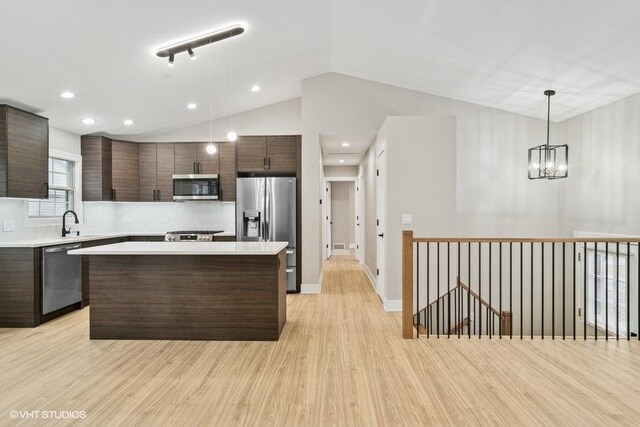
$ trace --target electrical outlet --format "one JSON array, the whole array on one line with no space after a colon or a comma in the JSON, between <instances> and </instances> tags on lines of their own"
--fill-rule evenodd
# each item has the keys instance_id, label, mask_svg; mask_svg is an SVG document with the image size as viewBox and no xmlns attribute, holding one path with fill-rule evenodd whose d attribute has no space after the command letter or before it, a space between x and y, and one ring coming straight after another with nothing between
<instances>
[{"instance_id":1,"label":"electrical outlet","mask_svg":"<svg viewBox=\"0 0 640 427\"><path fill-rule=\"evenodd\" d=\"M122 220L123 223L129 223L131 222L129 217L123 217Z\"/></svg>"},{"instance_id":2,"label":"electrical outlet","mask_svg":"<svg viewBox=\"0 0 640 427\"><path fill-rule=\"evenodd\" d=\"M3 220L2 226L3 230L3 232L14 232L15 230L15 224L13 220Z\"/></svg>"},{"instance_id":3,"label":"electrical outlet","mask_svg":"<svg viewBox=\"0 0 640 427\"><path fill-rule=\"evenodd\" d=\"M163 223L168 224L170 222L170 218L168 217L161 217L160 219L160 223Z\"/></svg>"},{"instance_id":4,"label":"electrical outlet","mask_svg":"<svg viewBox=\"0 0 640 427\"><path fill-rule=\"evenodd\" d=\"M85 225L88 227L93 227L95 226L95 222L93 217L91 217L87 216L86 218L85 216Z\"/></svg>"},{"instance_id":5,"label":"electrical outlet","mask_svg":"<svg viewBox=\"0 0 640 427\"><path fill-rule=\"evenodd\" d=\"M402 224L405 225L411 225L413 221L412 220L412 214L402 214Z\"/></svg>"}]
</instances>

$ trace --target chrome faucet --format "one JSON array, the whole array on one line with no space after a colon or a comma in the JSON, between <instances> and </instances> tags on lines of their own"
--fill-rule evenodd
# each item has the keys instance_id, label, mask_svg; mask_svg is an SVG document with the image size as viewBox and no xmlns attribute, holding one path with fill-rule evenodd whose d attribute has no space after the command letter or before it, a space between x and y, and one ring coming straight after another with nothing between
<instances>
[{"instance_id":1,"label":"chrome faucet","mask_svg":"<svg viewBox=\"0 0 640 427\"><path fill-rule=\"evenodd\" d=\"M62 237L66 237L69 234L71 234L71 228L70 226L68 231L66 228L66 215L69 213L73 214L75 218L75 224L79 224L79 221L76 213L72 210L67 210L62 216L63 223L62 226ZM79 235L79 231L78 230L77 235Z\"/></svg>"}]
</instances>

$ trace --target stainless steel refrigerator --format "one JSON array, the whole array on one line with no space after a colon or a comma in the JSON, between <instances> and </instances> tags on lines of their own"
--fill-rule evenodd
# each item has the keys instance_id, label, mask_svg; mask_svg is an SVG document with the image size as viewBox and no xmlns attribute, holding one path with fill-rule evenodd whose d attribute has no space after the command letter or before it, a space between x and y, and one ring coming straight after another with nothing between
<instances>
[{"instance_id":1,"label":"stainless steel refrigerator","mask_svg":"<svg viewBox=\"0 0 640 427\"><path fill-rule=\"evenodd\" d=\"M296 178L282 177L237 178L236 209L236 235L238 241L285 241L289 243L286 249L287 259L286 271L287 275L287 291L292 292L297 291L296 276Z\"/></svg>"}]
</instances>

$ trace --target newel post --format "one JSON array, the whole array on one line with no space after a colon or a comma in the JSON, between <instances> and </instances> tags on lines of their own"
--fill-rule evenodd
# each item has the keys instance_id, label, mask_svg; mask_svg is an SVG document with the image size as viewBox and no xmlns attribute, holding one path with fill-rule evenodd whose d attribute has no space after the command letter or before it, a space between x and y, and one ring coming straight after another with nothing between
<instances>
[{"instance_id":1,"label":"newel post","mask_svg":"<svg viewBox=\"0 0 640 427\"><path fill-rule=\"evenodd\" d=\"M413 230L404 230L402 237L402 330L403 338L408 339L412 339L414 335L413 330L413 315L412 311L413 301Z\"/></svg>"}]
</instances>

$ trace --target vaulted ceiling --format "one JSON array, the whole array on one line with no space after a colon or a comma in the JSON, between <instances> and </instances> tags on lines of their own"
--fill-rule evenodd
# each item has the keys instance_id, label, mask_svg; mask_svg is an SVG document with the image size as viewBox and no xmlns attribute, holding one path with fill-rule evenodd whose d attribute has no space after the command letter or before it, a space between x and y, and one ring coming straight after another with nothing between
<instances>
[{"instance_id":1,"label":"vaulted ceiling","mask_svg":"<svg viewBox=\"0 0 640 427\"><path fill-rule=\"evenodd\" d=\"M78 133L140 134L181 127L300 96L302 79L332 71L541 118L547 114L542 90L551 87L558 91L553 103L553 119L561 120L640 92L640 51L636 47L640 34L640 2L629 0L483 0L338 0L328 1L270 0L196 0L184 1L156 0L152 2L80 0L35 1L5 0L1 3L0 48L0 99L49 116L52 125ZM238 22L245 22L248 30L242 36L199 49L196 62L181 54L172 69L151 50L170 41ZM92 126L83 125L80 119L91 116L98 121ZM58 95L67 89L77 96L67 101ZM126 117L136 121L131 128L122 123ZM194 111L185 108L190 101L199 105ZM263 89L255 93L249 89L256 83Z\"/></svg>"}]
</instances>

